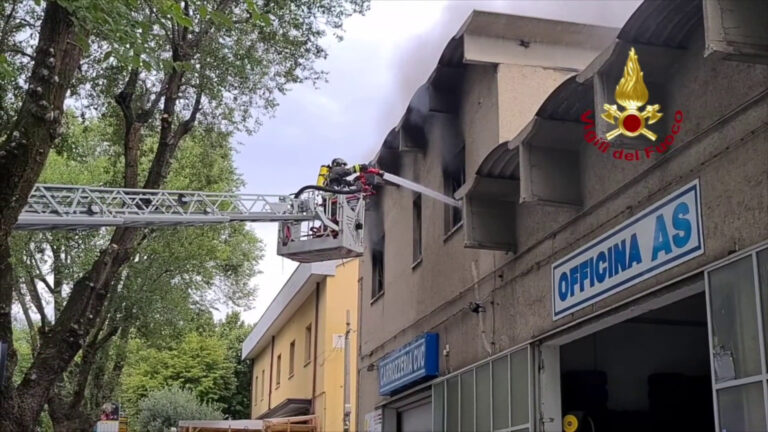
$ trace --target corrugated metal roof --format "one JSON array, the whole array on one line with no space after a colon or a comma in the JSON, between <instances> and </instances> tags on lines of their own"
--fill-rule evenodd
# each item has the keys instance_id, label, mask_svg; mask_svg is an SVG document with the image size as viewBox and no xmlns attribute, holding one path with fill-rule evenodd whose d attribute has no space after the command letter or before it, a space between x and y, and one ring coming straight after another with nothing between
<instances>
[{"instance_id":1,"label":"corrugated metal roof","mask_svg":"<svg viewBox=\"0 0 768 432\"><path fill-rule=\"evenodd\" d=\"M496 147L484 158L477 171L477 175L484 177L508 179L517 179L519 175L518 166L518 150L508 149L508 142L503 142Z\"/></svg>"},{"instance_id":2,"label":"corrugated metal roof","mask_svg":"<svg viewBox=\"0 0 768 432\"><path fill-rule=\"evenodd\" d=\"M592 79L585 83L578 82L576 76L572 76L567 79L556 88L544 101L537 112L536 116L553 120L570 121L579 121L579 117L588 109L592 109L594 102L594 95Z\"/></svg>"},{"instance_id":3,"label":"corrugated metal roof","mask_svg":"<svg viewBox=\"0 0 768 432\"><path fill-rule=\"evenodd\" d=\"M636 10L619 32L618 39L633 43L638 43L676 48L685 48L685 43L696 24L702 18L702 0L667 0L665 1L645 1Z\"/></svg>"}]
</instances>

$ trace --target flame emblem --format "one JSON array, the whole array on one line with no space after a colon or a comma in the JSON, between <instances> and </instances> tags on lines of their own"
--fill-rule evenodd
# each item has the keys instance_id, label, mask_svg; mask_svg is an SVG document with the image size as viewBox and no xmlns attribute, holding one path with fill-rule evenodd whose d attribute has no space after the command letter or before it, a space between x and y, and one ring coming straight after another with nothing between
<instances>
[{"instance_id":1,"label":"flame emblem","mask_svg":"<svg viewBox=\"0 0 768 432\"><path fill-rule=\"evenodd\" d=\"M643 75L635 49L631 47L623 73L623 76L616 87L615 98L618 103L626 109L622 112L614 105L604 104L604 113L600 116L611 124L616 124L617 128L607 133L606 138L610 140L620 134L631 137L637 136L641 134L654 141L658 138L656 134L646 128L646 124L652 124L659 120L663 114L659 112L660 105L646 105L645 110L640 113L639 109L648 102L649 94L643 79Z\"/></svg>"}]
</instances>

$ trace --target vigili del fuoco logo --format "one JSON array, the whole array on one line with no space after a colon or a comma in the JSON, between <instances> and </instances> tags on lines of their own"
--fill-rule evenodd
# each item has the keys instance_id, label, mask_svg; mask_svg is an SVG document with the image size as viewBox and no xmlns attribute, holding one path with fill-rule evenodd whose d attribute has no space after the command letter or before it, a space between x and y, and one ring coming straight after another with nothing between
<instances>
[{"instance_id":1,"label":"vigili del fuoco logo","mask_svg":"<svg viewBox=\"0 0 768 432\"><path fill-rule=\"evenodd\" d=\"M615 91L615 100L624 110L620 110L616 104L604 104L601 118L617 127L607 133L604 139L596 135L594 119L590 118L593 110L587 110L581 117L585 131L584 139L603 153L609 153L611 146L610 141L620 134L633 139L641 135L652 142L656 142L657 136L648 126L652 125L662 118L661 106L657 104L652 105L648 104L649 94L635 49L631 48L624 68L623 75L618 84ZM670 132L660 144L654 144L647 146L642 152L638 150L616 149L610 154L616 159L631 161L637 161L650 158L655 153L660 154L666 152L674 142L675 136L679 133L683 118L683 112L678 110L674 115L674 121Z\"/></svg>"}]
</instances>

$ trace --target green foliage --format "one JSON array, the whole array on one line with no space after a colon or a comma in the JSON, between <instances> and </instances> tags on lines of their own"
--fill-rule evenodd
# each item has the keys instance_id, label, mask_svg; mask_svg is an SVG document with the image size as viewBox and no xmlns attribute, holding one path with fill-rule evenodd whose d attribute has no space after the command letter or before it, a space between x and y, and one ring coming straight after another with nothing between
<instances>
[{"instance_id":1,"label":"green foliage","mask_svg":"<svg viewBox=\"0 0 768 432\"><path fill-rule=\"evenodd\" d=\"M198 326L185 335L179 343L160 347L149 347L137 339L131 341L128 356L129 360L123 377L121 397L130 413L140 409L139 401L155 390L172 387L176 387L191 391L199 400L218 404L225 415L231 418L249 418L249 410L251 371L250 362L241 360L240 356L242 345L251 328L241 320L239 312L229 313L221 322L211 325L207 315L202 316Z\"/></svg>"},{"instance_id":2,"label":"green foliage","mask_svg":"<svg viewBox=\"0 0 768 432\"><path fill-rule=\"evenodd\" d=\"M129 350L129 361L123 376L122 389L123 400L129 410L138 406L138 402L153 391L175 386L193 392L199 400L212 403L231 393L231 389L234 385L234 366L227 357L227 348L224 342L215 337L208 337L192 333L185 336L181 343L173 349L165 350L152 348L144 349L139 341L133 341Z\"/></svg>"},{"instance_id":3,"label":"green foliage","mask_svg":"<svg viewBox=\"0 0 768 432\"><path fill-rule=\"evenodd\" d=\"M139 415L136 421L137 430L143 432L165 432L178 425L179 420L218 420L224 417L215 405L199 402L194 393L176 388L169 388L150 392L139 404Z\"/></svg>"},{"instance_id":4,"label":"green foliage","mask_svg":"<svg viewBox=\"0 0 768 432\"><path fill-rule=\"evenodd\" d=\"M18 357L17 360L17 365L14 371L13 380L16 385L21 381L23 374L32 362L32 350L29 335L29 330L25 328L17 327L14 330L14 338L13 343Z\"/></svg>"},{"instance_id":5,"label":"green foliage","mask_svg":"<svg viewBox=\"0 0 768 432\"><path fill-rule=\"evenodd\" d=\"M219 401L223 406L222 410L229 418L238 419L250 418L250 396L252 377L252 369L250 360L241 360L242 346L252 328L243 322L238 312L233 312L228 314L220 324L218 330L218 337L226 343L228 360L234 365L234 372L235 382L232 391L224 399Z\"/></svg>"}]
</instances>

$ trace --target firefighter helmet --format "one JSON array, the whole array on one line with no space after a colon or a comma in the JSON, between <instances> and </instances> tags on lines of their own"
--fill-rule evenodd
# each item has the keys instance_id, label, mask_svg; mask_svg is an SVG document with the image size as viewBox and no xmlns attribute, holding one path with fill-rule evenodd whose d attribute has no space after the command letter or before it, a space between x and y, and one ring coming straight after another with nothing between
<instances>
[{"instance_id":1,"label":"firefighter helmet","mask_svg":"<svg viewBox=\"0 0 768 432\"><path fill-rule=\"evenodd\" d=\"M345 167L347 166L347 162L344 159L340 158L334 158L331 163L331 166L334 167Z\"/></svg>"}]
</instances>

